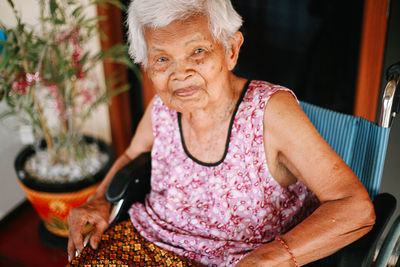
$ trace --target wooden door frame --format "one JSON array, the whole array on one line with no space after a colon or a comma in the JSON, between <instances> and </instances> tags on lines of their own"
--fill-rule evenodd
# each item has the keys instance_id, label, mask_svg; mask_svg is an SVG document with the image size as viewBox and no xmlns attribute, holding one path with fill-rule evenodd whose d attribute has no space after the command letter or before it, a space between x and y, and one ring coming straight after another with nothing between
<instances>
[{"instance_id":1,"label":"wooden door frame","mask_svg":"<svg viewBox=\"0 0 400 267\"><path fill-rule=\"evenodd\" d=\"M388 8L389 0L365 0L364 5L364 14L363 18L357 81L355 94L354 115L363 117L371 121L375 121L378 103L386 38L386 32L388 16L387 12ZM117 155L121 154L129 144L132 134L131 115L130 111L129 94L126 92L113 98L109 109L112 139L113 145ZM107 20L101 22L100 25L108 39L100 42L103 49L115 44L123 42L121 13L119 9L110 6L106 8L102 7L98 7L98 14L102 16L106 16ZM104 63L104 73L106 78L116 71L120 73L125 83L127 80L125 68L121 65L109 63ZM142 71L143 75L143 87L144 105L146 107L154 94L154 90L144 71Z\"/></svg>"},{"instance_id":2,"label":"wooden door frame","mask_svg":"<svg viewBox=\"0 0 400 267\"><path fill-rule=\"evenodd\" d=\"M130 108L130 101L129 92L124 92L112 98L109 108L110 125L111 129L112 145L114 149L116 156L118 156L122 154L128 146L132 137L132 124ZM102 49L107 49L118 43L124 43L122 27L122 15L120 9L111 5L97 7L97 12L99 16L103 16L107 19L99 22L99 26L104 33L106 39L100 41ZM118 75L119 84L115 85L115 87L127 83L127 71L125 66L115 63L103 62L105 80L106 78Z\"/></svg>"},{"instance_id":3,"label":"wooden door frame","mask_svg":"<svg viewBox=\"0 0 400 267\"><path fill-rule=\"evenodd\" d=\"M362 117L371 121L376 121L377 110L379 99L383 62L385 48L388 16L388 8L389 0L365 0L364 5L364 10L360 51L358 71L354 109L354 115Z\"/></svg>"}]
</instances>

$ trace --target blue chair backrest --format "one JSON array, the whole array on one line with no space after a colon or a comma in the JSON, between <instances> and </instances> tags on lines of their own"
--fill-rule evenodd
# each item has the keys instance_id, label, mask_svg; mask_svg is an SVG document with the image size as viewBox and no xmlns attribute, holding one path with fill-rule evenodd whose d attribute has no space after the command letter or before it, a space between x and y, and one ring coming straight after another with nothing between
<instances>
[{"instance_id":1,"label":"blue chair backrest","mask_svg":"<svg viewBox=\"0 0 400 267\"><path fill-rule=\"evenodd\" d=\"M354 172L364 185L372 199L379 193L380 184L384 165L390 128L384 128L362 118L344 114L323 108L304 102L300 101L300 105L304 111L321 135L327 142L342 158Z\"/></svg>"}]
</instances>

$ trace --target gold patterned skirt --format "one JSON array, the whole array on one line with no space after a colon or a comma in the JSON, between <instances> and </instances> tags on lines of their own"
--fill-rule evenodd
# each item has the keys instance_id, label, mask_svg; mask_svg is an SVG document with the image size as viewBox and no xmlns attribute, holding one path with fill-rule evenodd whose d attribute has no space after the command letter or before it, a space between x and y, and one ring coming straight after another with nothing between
<instances>
[{"instance_id":1,"label":"gold patterned skirt","mask_svg":"<svg viewBox=\"0 0 400 267\"><path fill-rule=\"evenodd\" d=\"M97 250L93 250L89 245L76 257L66 266L105 266L103 267L120 266L195 266L177 255L162 248L158 247L141 236L138 233L130 221L123 221L109 228L103 235Z\"/></svg>"}]
</instances>

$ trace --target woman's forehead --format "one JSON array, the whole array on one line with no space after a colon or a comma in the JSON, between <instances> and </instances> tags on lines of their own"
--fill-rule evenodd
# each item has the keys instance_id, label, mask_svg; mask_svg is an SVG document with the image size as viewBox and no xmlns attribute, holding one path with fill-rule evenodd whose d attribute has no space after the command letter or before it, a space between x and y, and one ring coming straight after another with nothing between
<instances>
[{"instance_id":1,"label":"woman's forehead","mask_svg":"<svg viewBox=\"0 0 400 267\"><path fill-rule=\"evenodd\" d=\"M196 16L183 20L177 20L172 22L168 25L164 27L152 28L146 28L144 36L148 44L159 45L172 42L181 42L186 45L194 41L213 41L212 35L209 29L208 22L207 18L203 17Z\"/></svg>"}]
</instances>

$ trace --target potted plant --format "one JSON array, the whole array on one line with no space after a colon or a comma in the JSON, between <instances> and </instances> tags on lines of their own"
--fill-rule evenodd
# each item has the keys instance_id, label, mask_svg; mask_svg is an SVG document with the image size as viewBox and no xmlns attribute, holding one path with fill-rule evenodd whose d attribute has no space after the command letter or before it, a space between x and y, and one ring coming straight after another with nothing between
<instances>
[{"instance_id":1,"label":"potted plant","mask_svg":"<svg viewBox=\"0 0 400 267\"><path fill-rule=\"evenodd\" d=\"M101 35L97 23L104 18L87 16L86 9L93 5L112 4L124 8L117 0L89 0L85 1L71 0L38 0L40 11L39 24L34 26L23 23L21 17L12 0L7 0L16 18L16 27L7 27L0 23L0 28L5 34L5 40L0 41L0 101L6 102L7 110L0 116L0 120L9 117L18 118L18 126L24 137L31 144L23 149L16 157L15 166L20 185L39 214L47 232L62 237L67 237L68 231L66 218L70 209L80 205L92 194L112 163L112 155L110 147L101 140L86 136L82 132L83 125L95 109L115 95L127 89L127 84L112 90L107 90L119 82L115 77L107 77L108 82L105 89L99 84L92 71L99 64L106 60L122 63L131 68L135 68L129 58L126 45L117 45L106 51L92 52L86 44Z\"/></svg>"}]
</instances>

